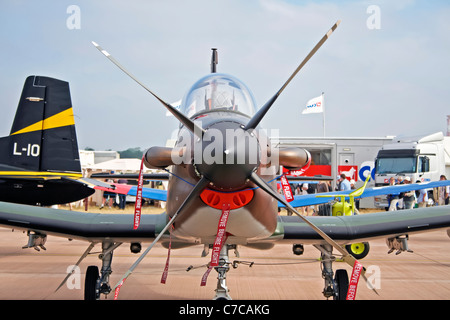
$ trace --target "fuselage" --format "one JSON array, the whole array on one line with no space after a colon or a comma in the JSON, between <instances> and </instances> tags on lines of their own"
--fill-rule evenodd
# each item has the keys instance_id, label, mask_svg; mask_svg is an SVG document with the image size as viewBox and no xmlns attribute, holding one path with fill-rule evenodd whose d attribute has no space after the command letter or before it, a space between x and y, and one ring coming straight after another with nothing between
<instances>
[{"instance_id":1,"label":"fuselage","mask_svg":"<svg viewBox=\"0 0 450 320\"><path fill-rule=\"evenodd\" d=\"M249 181L245 179L241 185L228 188L221 187L220 182L211 184L203 192L201 196L194 201L176 221L174 227L174 234L179 237L195 238L202 243L212 243L217 233L217 228L224 204L230 204L231 208L226 229L230 237L234 237L234 243L245 243L249 240L267 237L274 233L277 223L277 210L278 204L275 199ZM200 178L195 162L174 166L168 187L167 213L171 216L175 213L194 186ZM227 111L217 111L213 112L205 112L200 115L204 125L211 127L224 126L229 126L230 130L235 130L236 125L245 124L245 117L236 113ZM260 163L256 169L258 174L267 181L271 181L272 187L276 186L274 165L271 169L270 164ZM234 180L233 166L239 167L240 163L225 163L225 158L218 169L219 180L227 180L227 175ZM176 147L186 148L185 140L178 140ZM181 128L180 136L186 137L190 134L188 130ZM252 152L257 152L250 147L247 151ZM191 136L194 146L196 138ZM211 154L202 154L206 158ZM211 149L212 153L216 152L212 146ZM220 172L224 172L224 176L220 176ZM191 154L196 152L191 149ZM259 150L262 145L258 145ZM195 156L191 156L193 161ZM265 137L263 140L268 141Z\"/></svg>"},{"instance_id":2,"label":"fuselage","mask_svg":"<svg viewBox=\"0 0 450 320\"><path fill-rule=\"evenodd\" d=\"M245 243L252 239L266 238L274 233L277 223L277 201L248 180L249 173L255 171L275 188L276 159L271 157L271 144L265 131L256 129L249 133L243 129L255 112L254 98L246 86L234 77L221 74L212 74L199 80L184 97L181 110L204 129L205 133L201 139L181 125L174 150L184 150L174 155L173 160L177 165L172 166L172 175L169 181L168 191L167 212L170 217L175 213L201 176L205 175L212 182L184 211L174 224L174 233L177 237L193 238L202 243L213 243L224 204L231 206L226 229L229 237L233 237L233 243Z\"/></svg>"}]
</instances>

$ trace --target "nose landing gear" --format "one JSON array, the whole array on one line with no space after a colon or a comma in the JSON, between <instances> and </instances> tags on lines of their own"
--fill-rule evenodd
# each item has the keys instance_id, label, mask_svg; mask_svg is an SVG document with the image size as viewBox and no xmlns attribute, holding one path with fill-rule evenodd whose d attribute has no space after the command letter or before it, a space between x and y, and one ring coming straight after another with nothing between
<instances>
[{"instance_id":1,"label":"nose landing gear","mask_svg":"<svg viewBox=\"0 0 450 320\"><path fill-rule=\"evenodd\" d=\"M217 279L217 285L215 297L214 296L213 300L232 300L229 294L228 295L229 290L226 284L226 274L230 269L230 263L228 253L229 249L233 246L226 244L221 247L219 259L219 265L214 269L218 272Z\"/></svg>"}]
</instances>

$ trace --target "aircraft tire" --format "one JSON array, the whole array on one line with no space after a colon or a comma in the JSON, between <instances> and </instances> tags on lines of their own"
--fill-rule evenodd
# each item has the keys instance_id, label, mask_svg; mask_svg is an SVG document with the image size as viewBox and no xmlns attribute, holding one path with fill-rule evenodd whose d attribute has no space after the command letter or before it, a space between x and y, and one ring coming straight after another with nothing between
<instances>
[{"instance_id":1,"label":"aircraft tire","mask_svg":"<svg viewBox=\"0 0 450 320\"><path fill-rule=\"evenodd\" d=\"M337 270L336 270L334 282L335 282L335 294L333 298L335 300L346 300L347 293L349 285L349 280L347 270L343 269L339 269Z\"/></svg>"},{"instance_id":2,"label":"aircraft tire","mask_svg":"<svg viewBox=\"0 0 450 320\"><path fill-rule=\"evenodd\" d=\"M96 290L97 285L97 281L99 277L99 270L97 266L88 266L86 273L85 280L84 300L97 300L98 296Z\"/></svg>"},{"instance_id":3,"label":"aircraft tire","mask_svg":"<svg viewBox=\"0 0 450 320\"><path fill-rule=\"evenodd\" d=\"M368 254L370 250L370 246L368 242L363 242L361 243L356 243L344 246L346 247L347 252L351 254L355 259L360 260L366 257Z\"/></svg>"}]
</instances>

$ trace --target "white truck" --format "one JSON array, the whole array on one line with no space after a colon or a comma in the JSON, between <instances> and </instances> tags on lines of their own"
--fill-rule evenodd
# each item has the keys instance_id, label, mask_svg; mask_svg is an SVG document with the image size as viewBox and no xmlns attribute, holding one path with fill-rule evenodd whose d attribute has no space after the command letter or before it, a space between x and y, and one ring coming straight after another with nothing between
<instances>
[{"instance_id":1,"label":"white truck","mask_svg":"<svg viewBox=\"0 0 450 320\"><path fill-rule=\"evenodd\" d=\"M391 177L410 177L412 183L419 181L423 182L428 181L435 181L439 180L441 175L445 175L450 180L450 137L444 136L442 132L438 132L427 136L418 138L405 138L397 137L393 139L391 143L383 145L379 151L375 163L375 186L387 186ZM375 208L388 208L388 202L386 196L374 197Z\"/></svg>"}]
</instances>

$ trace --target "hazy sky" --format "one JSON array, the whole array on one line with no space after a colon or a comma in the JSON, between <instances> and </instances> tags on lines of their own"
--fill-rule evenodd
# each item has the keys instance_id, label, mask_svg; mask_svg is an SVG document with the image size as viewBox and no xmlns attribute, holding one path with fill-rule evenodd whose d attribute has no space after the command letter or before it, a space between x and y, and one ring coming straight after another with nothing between
<instances>
[{"instance_id":1,"label":"hazy sky","mask_svg":"<svg viewBox=\"0 0 450 320\"><path fill-rule=\"evenodd\" d=\"M306 55L337 20L343 20L338 29L290 84L267 115L263 124L268 128L279 129L281 136L322 136L322 114L301 115L306 101L325 92L326 135L336 137L361 136L412 135L446 131L450 97L450 3L446 1L416 1L412 0L370 1L193 0L139 1L61 1L1 0L0 5L0 84L2 100L2 116L0 120L0 136L8 136L25 78L33 74L53 77L69 81L80 148L123 150L132 147L147 147L164 144L178 124L174 118L167 117L163 106L97 51L90 41L96 41L144 83L169 103L179 100L196 80L210 72L211 47L219 48L218 71L234 75L248 85L260 107L276 92ZM80 11L71 11L75 4Z\"/></svg>"}]
</instances>

